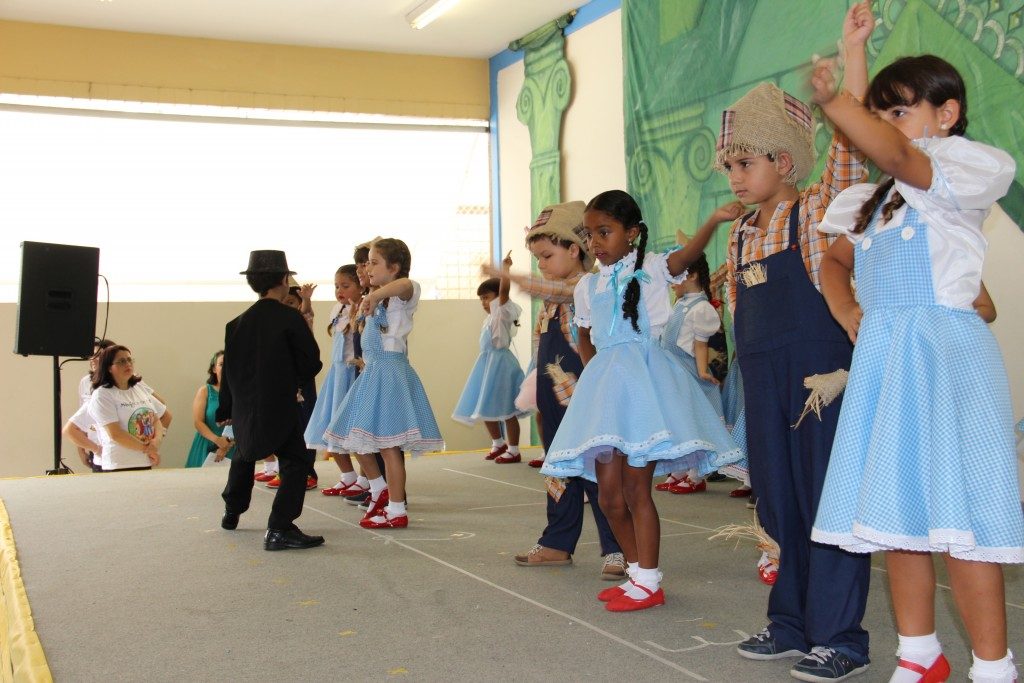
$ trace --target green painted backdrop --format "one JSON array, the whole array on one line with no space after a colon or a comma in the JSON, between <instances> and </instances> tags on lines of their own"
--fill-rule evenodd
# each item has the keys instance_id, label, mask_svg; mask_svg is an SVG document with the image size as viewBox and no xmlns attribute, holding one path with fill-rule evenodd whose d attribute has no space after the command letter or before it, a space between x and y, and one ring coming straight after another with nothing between
<instances>
[{"instance_id":1,"label":"green painted backdrop","mask_svg":"<svg viewBox=\"0 0 1024 683\"><path fill-rule=\"evenodd\" d=\"M658 249L674 244L676 228L691 234L714 208L732 199L727 183L712 167L721 111L757 83L769 80L807 100L806 78L812 54L834 55L850 0L622 0L626 152L629 189L640 202ZM901 55L933 52L953 63L962 72L968 87L969 137L1006 149L1018 162L1017 179L1002 205L1018 225L1024 223L1024 99L1024 0L876 0L872 5L878 22L868 49L872 73ZM727 232L722 228L707 251L712 270L724 261ZM820 176L822 156L831 135L817 111L819 165L810 177Z\"/></svg>"}]
</instances>

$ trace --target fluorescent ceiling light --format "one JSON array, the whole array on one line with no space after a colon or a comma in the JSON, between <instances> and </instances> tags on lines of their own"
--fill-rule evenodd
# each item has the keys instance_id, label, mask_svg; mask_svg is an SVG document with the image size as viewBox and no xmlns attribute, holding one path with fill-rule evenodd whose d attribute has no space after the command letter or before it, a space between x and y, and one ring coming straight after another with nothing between
<instances>
[{"instance_id":1,"label":"fluorescent ceiling light","mask_svg":"<svg viewBox=\"0 0 1024 683\"><path fill-rule=\"evenodd\" d=\"M459 0L425 0L405 16L412 28L417 30L422 29L453 7Z\"/></svg>"}]
</instances>

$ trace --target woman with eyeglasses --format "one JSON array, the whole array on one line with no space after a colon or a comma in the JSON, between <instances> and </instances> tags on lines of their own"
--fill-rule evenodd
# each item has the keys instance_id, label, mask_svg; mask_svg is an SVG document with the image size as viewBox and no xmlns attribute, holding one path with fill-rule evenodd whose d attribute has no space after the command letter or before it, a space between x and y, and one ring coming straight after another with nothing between
<instances>
[{"instance_id":1,"label":"woman with eyeglasses","mask_svg":"<svg viewBox=\"0 0 1024 683\"><path fill-rule=\"evenodd\" d=\"M101 448L101 461L103 472L150 469L160 463L159 448L172 413L141 381L141 377L135 374L131 350L124 346L115 345L104 349L100 355L93 377L93 392L87 405L88 417L96 424ZM65 432L78 446L89 447L78 442L73 431L65 427ZM71 420L68 425L75 424L81 410Z\"/></svg>"}]
</instances>

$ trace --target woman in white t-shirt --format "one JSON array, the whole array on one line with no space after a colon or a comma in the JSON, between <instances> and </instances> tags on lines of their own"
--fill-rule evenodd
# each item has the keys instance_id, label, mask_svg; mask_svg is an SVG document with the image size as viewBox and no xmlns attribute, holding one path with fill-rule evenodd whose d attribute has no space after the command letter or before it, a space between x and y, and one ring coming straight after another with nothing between
<instances>
[{"instance_id":1,"label":"woman in white t-shirt","mask_svg":"<svg viewBox=\"0 0 1024 683\"><path fill-rule=\"evenodd\" d=\"M87 405L88 413L96 425L102 448L102 471L148 469L160 463L159 448L172 415L162 402L146 389L139 376L134 374L134 361L127 347L116 345L105 349L100 357L93 383L94 390Z\"/></svg>"}]
</instances>

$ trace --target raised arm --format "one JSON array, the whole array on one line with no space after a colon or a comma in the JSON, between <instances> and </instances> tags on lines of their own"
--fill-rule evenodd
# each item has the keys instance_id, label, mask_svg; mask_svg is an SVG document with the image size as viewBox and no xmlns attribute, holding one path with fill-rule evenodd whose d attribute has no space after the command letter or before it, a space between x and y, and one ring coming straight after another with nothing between
<instances>
[{"instance_id":1,"label":"raised arm","mask_svg":"<svg viewBox=\"0 0 1024 683\"><path fill-rule=\"evenodd\" d=\"M697 231L685 246L668 254L667 260L668 272L673 276L679 276L703 253L705 248L718 226L725 222L732 222L741 216L745 207L739 201L733 201L715 210L707 220Z\"/></svg>"},{"instance_id":2,"label":"raised arm","mask_svg":"<svg viewBox=\"0 0 1024 683\"><path fill-rule=\"evenodd\" d=\"M510 250L504 259L503 258L501 273L498 277L500 278L498 301L499 305L505 305L509 300L509 293L511 282L509 272L512 265L511 252Z\"/></svg>"},{"instance_id":3,"label":"raised arm","mask_svg":"<svg viewBox=\"0 0 1024 683\"><path fill-rule=\"evenodd\" d=\"M875 26L875 22L871 9L870 0L865 0L851 6L845 17L843 25L843 42L845 69L844 76L844 88L861 102L866 96L869 84L866 54L866 44Z\"/></svg>"}]
</instances>

